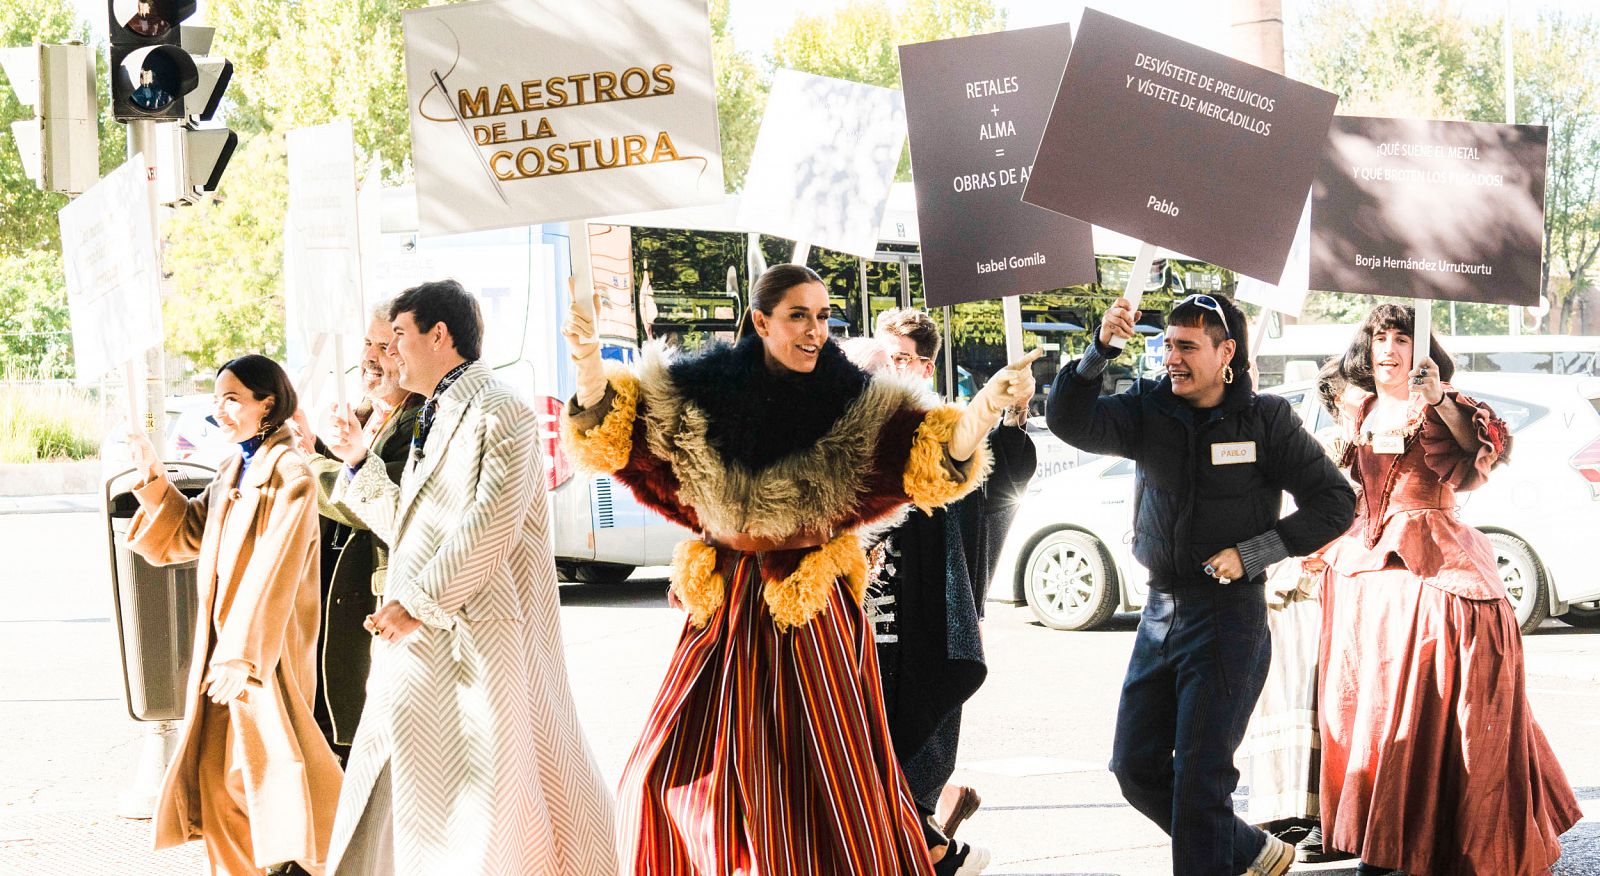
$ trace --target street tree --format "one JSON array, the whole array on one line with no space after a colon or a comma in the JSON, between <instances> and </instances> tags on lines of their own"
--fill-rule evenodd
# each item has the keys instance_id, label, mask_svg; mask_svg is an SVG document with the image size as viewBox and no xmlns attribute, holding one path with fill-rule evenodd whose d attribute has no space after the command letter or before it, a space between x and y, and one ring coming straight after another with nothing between
<instances>
[{"instance_id":1,"label":"street tree","mask_svg":"<svg viewBox=\"0 0 1600 876\"><path fill-rule=\"evenodd\" d=\"M1006 13L991 0L910 0L899 10L892 9L884 0L856 0L830 13L802 15L776 40L770 56L773 66L895 89L900 88L898 45L1004 30ZM903 153L897 177L901 180L911 179L909 151Z\"/></svg>"},{"instance_id":2,"label":"street tree","mask_svg":"<svg viewBox=\"0 0 1600 876\"><path fill-rule=\"evenodd\" d=\"M1501 19L1470 20L1440 4L1419 4L1405 0L1381 0L1367 7L1322 0L1309 5L1289 46L1290 74L1340 94L1340 112L1347 114L1505 122ZM1600 18L1543 12L1532 24L1514 27L1514 78L1517 122L1550 127L1546 186L1545 247L1541 289L1552 305L1550 330L1572 331L1576 305L1595 285L1594 275L1600 255ZM1454 309L1460 331L1506 331L1507 311L1499 306L1462 304ZM1307 308L1311 318L1343 321L1374 299L1313 293ZM1449 316L1449 304L1435 303L1436 325Z\"/></svg>"}]
</instances>

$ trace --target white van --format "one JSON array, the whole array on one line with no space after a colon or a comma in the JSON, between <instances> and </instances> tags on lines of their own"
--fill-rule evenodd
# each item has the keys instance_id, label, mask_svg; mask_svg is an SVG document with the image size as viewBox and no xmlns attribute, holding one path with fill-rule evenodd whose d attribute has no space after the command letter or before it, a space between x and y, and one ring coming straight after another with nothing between
<instances>
[{"instance_id":1,"label":"white van","mask_svg":"<svg viewBox=\"0 0 1600 876\"><path fill-rule=\"evenodd\" d=\"M685 532L639 504L628 490L609 476L581 477L561 451L557 418L562 405L577 389L561 327L569 306L570 251L566 224L530 226L433 238L418 236L414 195L410 187L385 190L379 280L386 294L395 294L416 283L448 277L458 280L480 300L486 327L482 359L506 382L520 389L539 413L544 466L550 499L554 553L562 579L605 584L626 579L636 567L665 565ZM635 337L604 336L603 356L630 362L639 350ZM619 270L594 272L597 280L631 284L631 267L617 266Z\"/></svg>"}]
</instances>

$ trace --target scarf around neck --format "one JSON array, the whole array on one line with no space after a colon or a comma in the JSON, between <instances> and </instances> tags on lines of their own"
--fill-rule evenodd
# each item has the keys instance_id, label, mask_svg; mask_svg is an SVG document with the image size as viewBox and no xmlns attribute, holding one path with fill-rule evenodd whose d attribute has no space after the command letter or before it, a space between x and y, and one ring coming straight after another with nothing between
<instances>
[{"instance_id":1,"label":"scarf around neck","mask_svg":"<svg viewBox=\"0 0 1600 876\"><path fill-rule=\"evenodd\" d=\"M719 344L669 366L670 379L682 395L704 412L708 420L707 439L716 452L756 473L821 439L869 385L871 377L851 362L831 339L822 345L816 368L811 373L773 372L766 365L761 338L747 337L735 345Z\"/></svg>"}]
</instances>

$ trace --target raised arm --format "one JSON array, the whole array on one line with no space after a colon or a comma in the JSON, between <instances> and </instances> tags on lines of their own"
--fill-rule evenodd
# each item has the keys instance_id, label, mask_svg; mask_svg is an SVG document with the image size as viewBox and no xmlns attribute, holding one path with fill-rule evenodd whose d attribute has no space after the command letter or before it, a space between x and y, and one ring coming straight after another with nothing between
<instances>
[{"instance_id":1,"label":"raised arm","mask_svg":"<svg viewBox=\"0 0 1600 876\"><path fill-rule=\"evenodd\" d=\"M157 451L142 431L129 433L129 446L135 462L144 472L144 482L132 492L140 506L131 521L128 536L128 547L154 565L169 565L193 560L199 556L210 500L218 482L216 477L200 495L192 499L186 497L168 481Z\"/></svg>"}]
</instances>

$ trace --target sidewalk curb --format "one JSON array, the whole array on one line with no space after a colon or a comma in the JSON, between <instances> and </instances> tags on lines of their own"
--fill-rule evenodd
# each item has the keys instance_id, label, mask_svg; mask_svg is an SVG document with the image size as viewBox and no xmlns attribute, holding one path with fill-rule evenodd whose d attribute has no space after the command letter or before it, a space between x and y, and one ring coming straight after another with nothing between
<instances>
[{"instance_id":1,"label":"sidewalk curb","mask_svg":"<svg viewBox=\"0 0 1600 876\"><path fill-rule=\"evenodd\" d=\"M0 497L0 516L22 514L87 513L98 513L101 509L101 500L99 495L92 493L86 494L67 494Z\"/></svg>"},{"instance_id":2,"label":"sidewalk curb","mask_svg":"<svg viewBox=\"0 0 1600 876\"><path fill-rule=\"evenodd\" d=\"M1600 653L1571 652L1559 654L1545 654L1525 655L1525 664L1526 674L1530 677L1567 680L1579 682L1600 682Z\"/></svg>"}]
</instances>

